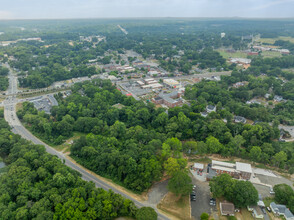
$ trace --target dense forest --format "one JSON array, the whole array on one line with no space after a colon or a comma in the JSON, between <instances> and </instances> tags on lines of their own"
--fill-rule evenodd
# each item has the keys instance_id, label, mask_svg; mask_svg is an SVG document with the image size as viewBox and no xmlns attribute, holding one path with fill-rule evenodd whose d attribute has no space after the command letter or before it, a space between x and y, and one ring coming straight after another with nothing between
<instances>
[{"instance_id":1,"label":"dense forest","mask_svg":"<svg viewBox=\"0 0 294 220\"><path fill-rule=\"evenodd\" d=\"M9 82L7 76L9 72L9 69L6 68L2 66L0 66L0 91L4 91L7 90L8 86L9 86Z\"/></svg>"},{"instance_id":2,"label":"dense forest","mask_svg":"<svg viewBox=\"0 0 294 220\"><path fill-rule=\"evenodd\" d=\"M0 219L87 219L111 219L121 216L128 216L133 217L142 215L141 210L136 207L133 202L111 191L106 191L95 187L94 183L82 180L77 172L72 170L66 166L56 157L45 152L45 148L39 145L35 145L10 132L8 124L3 120L3 111L2 109L0 123L0 138L1 142L0 155L8 165L0 176ZM152 214L156 212L151 210ZM146 219L141 217L137 219Z\"/></svg>"},{"instance_id":3,"label":"dense forest","mask_svg":"<svg viewBox=\"0 0 294 220\"><path fill-rule=\"evenodd\" d=\"M191 106L185 105L181 107L170 108L167 113L164 108L155 108L152 103L145 103L123 95L108 81L96 80L76 85L72 88L73 94L65 99L57 96L60 105L53 108L51 117L44 113L36 111L31 103L23 103L23 109L18 112L18 117L24 121L30 130L50 143L60 144L66 139L72 136L75 130L86 134L72 145L71 154L77 161L101 175L109 177L122 183L127 187L135 191L142 191L150 187L153 181L159 180L164 170L164 166L170 158L176 158L178 164L184 164L182 153L193 154L202 154L219 153L224 156L237 156L268 164L293 171L293 149L284 147L280 143L275 141L279 136L278 122L274 122L272 127L267 122L276 117L267 108L259 106L245 108L243 102L228 97L234 97L234 92L223 88L224 81L218 82L201 82L186 90L186 96L193 100ZM231 111L242 115L242 111L248 111L245 115L253 120L262 120L254 125L234 123ZM204 110L207 104L217 104L217 112L213 112L207 118L201 117L200 112ZM122 104L124 108L118 109L114 105L118 103ZM227 123L222 120L227 119Z\"/></svg>"}]
</instances>

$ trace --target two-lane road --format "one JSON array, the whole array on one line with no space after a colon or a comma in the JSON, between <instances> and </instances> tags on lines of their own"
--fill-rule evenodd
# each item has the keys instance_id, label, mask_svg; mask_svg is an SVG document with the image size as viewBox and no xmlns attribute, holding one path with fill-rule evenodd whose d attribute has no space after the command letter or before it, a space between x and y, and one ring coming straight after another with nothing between
<instances>
[{"instance_id":1,"label":"two-lane road","mask_svg":"<svg viewBox=\"0 0 294 220\"><path fill-rule=\"evenodd\" d=\"M7 92L10 96L6 98L3 103L4 105L4 115L5 119L9 124L12 128L13 132L22 136L23 138L33 142L35 144L39 144L45 146L47 152L53 155L55 155L63 161L64 161L67 166L79 172L84 180L94 182L97 187L107 190L111 189L116 193L120 194L124 197L129 199L133 201L137 207L141 207L148 206L147 202L141 202L121 191L110 185L106 182L98 178L94 175L87 171L86 169L79 165L74 163L70 160L64 155L40 140L28 131L21 123L18 118L16 114L16 103L20 102L16 99L17 87L17 77L10 72L9 76L9 81L10 85ZM161 213L153 206L158 214L158 219L163 220L168 220L169 218Z\"/></svg>"}]
</instances>

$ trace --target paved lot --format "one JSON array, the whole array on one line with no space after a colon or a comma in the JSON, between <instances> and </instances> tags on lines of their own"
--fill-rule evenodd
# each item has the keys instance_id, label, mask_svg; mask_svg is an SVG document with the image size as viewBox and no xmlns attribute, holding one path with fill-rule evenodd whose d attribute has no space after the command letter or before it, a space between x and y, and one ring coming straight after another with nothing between
<instances>
[{"instance_id":1,"label":"paved lot","mask_svg":"<svg viewBox=\"0 0 294 220\"><path fill-rule=\"evenodd\" d=\"M191 201L191 210L192 218L193 216L196 220L200 220L200 215L204 212L209 213L209 215L212 211L212 208L216 208L214 207L209 205L210 195L210 190L209 183L207 182L203 182L198 180L194 177L192 178L193 184L197 185L196 190L196 201Z\"/></svg>"},{"instance_id":2,"label":"paved lot","mask_svg":"<svg viewBox=\"0 0 294 220\"><path fill-rule=\"evenodd\" d=\"M292 187L293 188L294 188L293 186L293 182L285 178L280 176L276 177L267 176L263 175L256 174L256 175L261 182L262 183L274 186L274 185L281 184L285 183L286 184Z\"/></svg>"},{"instance_id":3,"label":"paved lot","mask_svg":"<svg viewBox=\"0 0 294 220\"><path fill-rule=\"evenodd\" d=\"M167 187L168 181L169 180L165 180L165 181L158 183L153 186L151 190L148 194L148 203L155 205L157 205L168 191Z\"/></svg>"},{"instance_id":4,"label":"paved lot","mask_svg":"<svg viewBox=\"0 0 294 220\"><path fill-rule=\"evenodd\" d=\"M270 192L270 188L267 186L262 185L258 184L253 184L256 189L257 189L259 195L260 194L262 197L263 198L271 196Z\"/></svg>"}]
</instances>

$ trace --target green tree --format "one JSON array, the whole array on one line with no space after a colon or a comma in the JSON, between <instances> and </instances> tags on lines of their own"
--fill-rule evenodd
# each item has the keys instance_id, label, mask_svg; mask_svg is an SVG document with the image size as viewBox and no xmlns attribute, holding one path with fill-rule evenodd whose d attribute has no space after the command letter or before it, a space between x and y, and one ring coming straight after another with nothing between
<instances>
[{"instance_id":1,"label":"green tree","mask_svg":"<svg viewBox=\"0 0 294 220\"><path fill-rule=\"evenodd\" d=\"M204 212L204 213L201 214L200 219L203 220L208 220L209 218L209 214Z\"/></svg>"},{"instance_id":2,"label":"green tree","mask_svg":"<svg viewBox=\"0 0 294 220\"><path fill-rule=\"evenodd\" d=\"M256 161L256 162L260 161L261 156L262 152L260 147L257 146L253 146L250 151L250 156L251 160Z\"/></svg>"},{"instance_id":3,"label":"green tree","mask_svg":"<svg viewBox=\"0 0 294 220\"><path fill-rule=\"evenodd\" d=\"M249 205L255 205L258 201L258 192L255 188L251 182L247 181L240 181L234 180L236 181L233 187L233 192L230 197L231 197L230 200L231 201L238 207L246 207Z\"/></svg>"},{"instance_id":4,"label":"green tree","mask_svg":"<svg viewBox=\"0 0 294 220\"><path fill-rule=\"evenodd\" d=\"M143 207L139 209L138 208L136 215L136 219L139 220L157 220L157 214L153 208L149 207Z\"/></svg>"},{"instance_id":5,"label":"green tree","mask_svg":"<svg viewBox=\"0 0 294 220\"><path fill-rule=\"evenodd\" d=\"M177 195L185 195L189 194L192 190L192 182L191 178L187 173L186 171L179 171L175 173L169 181L168 184L168 188L169 190Z\"/></svg>"},{"instance_id":6,"label":"green tree","mask_svg":"<svg viewBox=\"0 0 294 220\"><path fill-rule=\"evenodd\" d=\"M164 163L164 167L166 171L169 176L173 176L174 174L180 170L180 166L177 160L177 159L171 157Z\"/></svg>"}]
</instances>

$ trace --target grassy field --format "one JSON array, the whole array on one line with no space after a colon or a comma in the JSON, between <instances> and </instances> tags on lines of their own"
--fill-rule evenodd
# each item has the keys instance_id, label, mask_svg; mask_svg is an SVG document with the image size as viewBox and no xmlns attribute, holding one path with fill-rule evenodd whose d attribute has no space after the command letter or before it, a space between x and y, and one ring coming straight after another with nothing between
<instances>
[{"instance_id":1,"label":"grassy field","mask_svg":"<svg viewBox=\"0 0 294 220\"><path fill-rule=\"evenodd\" d=\"M222 56L226 59L233 58L247 58L247 53L246 53L239 51L234 52L236 53L231 53L226 51L222 49L217 49L219 50L215 50L219 52L221 56Z\"/></svg>"},{"instance_id":2,"label":"grassy field","mask_svg":"<svg viewBox=\"0 0 294 220\"><path fill-rule=\"evenodd\" d=\"M261 38L257 41L259 42L262 43L270 44L274 44L276 40L280 40L289 41L292 43L294 43L294 38L290 37L281 36L277 38Z\"/></svg>"},{"instance_id":3,"label":"grassy field","mask_svg":"<svg viewBox=\"0 0 294 220\"><path fill-rule=\"evenodd\" d=\"M179 198L179 197L174 194L170 192L166 194L166 195L158 205L157 204L158 209L159 209L172 215L180 219L187 220L191 219L190 212L190 203L189 196L183 196Z\"/></svg>"},{"instance_id":4,"label":"grassy field","mask_svg":"<svg viewBox=\"0 0 294 220\"><path fill-rule=\"evenodd\" d=\"M264 57L267 58L278 57L282 57L282 54L280 52L276 51L264 51L260 54Z\"/></svg>"}]
</instances>

